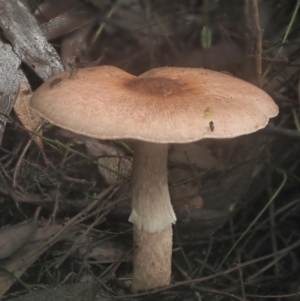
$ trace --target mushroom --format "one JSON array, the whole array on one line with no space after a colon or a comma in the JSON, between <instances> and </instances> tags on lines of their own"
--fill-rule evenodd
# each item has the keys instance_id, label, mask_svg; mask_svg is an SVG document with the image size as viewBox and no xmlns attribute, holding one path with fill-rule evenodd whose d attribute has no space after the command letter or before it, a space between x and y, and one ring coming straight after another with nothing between
<instances>
[{"instance_id":1,"label":"mushroom","mask_svg":"<svg viewBox=\"0 0 300 301\"><path fill-rule=\"evenodd\" d=\"M132 184L132 210L129 220L133 225L133 231L135 247L132 292L148 290L169 285L171 276L172 238L172 225L176 219L169 197L167 174L167 161L168 143L187 143L206 138L231 138L251 133L265 127L270 119L278 114L278 107L266 93L253 85L229 75L199 68L186 68L166 67L153 69L137 77L112 66L99 66L58 74L47 81L33 94L31 105L34 110L53 124L76 133L100 139L135 139Z\"/></svg>"}]
</instances>

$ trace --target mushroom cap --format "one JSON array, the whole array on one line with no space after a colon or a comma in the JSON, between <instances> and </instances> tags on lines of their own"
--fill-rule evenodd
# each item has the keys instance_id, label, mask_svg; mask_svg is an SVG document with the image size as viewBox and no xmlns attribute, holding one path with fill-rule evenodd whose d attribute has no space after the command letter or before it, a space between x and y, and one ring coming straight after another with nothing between
<instances>
[{"instance_id":1,"label":"mushroom cap","mask_svg":"<svg viewBox=\"0 0 300 301\"><path fill-rule=\"evenodd\" d=\"M62 128L91 137L103 139L119 139L129 138L158 143L185 143L199 140L203 138L231 138L254 132L266 126L270 117L278 115L278 108L270 96L260 89L244 81L223 73L197 68L187 68L165 67L153 69L137 77L112 66L95 67L80 69L55 75L38 88L31 99L31 107L50 122Z\"/></svg>"}]
</instances>

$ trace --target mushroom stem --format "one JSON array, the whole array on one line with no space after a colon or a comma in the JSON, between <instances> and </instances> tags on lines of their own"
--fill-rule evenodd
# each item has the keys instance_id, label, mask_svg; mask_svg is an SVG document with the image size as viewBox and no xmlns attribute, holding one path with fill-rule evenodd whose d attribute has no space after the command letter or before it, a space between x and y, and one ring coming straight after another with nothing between
<instances>
[{"instance_id":1,"label":"mushroom stem","mask_svg":"<svg viewBox=\"0 0 300 301\"><path fill-rule=\"evenodd\" d=\"M168 145L137 141L134 150L133 178L132 199L132 212L129 219L134 225L134 241L136 245L133 264L134 267L132 288L133 292L147 290L168 285L170 281L171 271L172 243L172 225L176 220L175 214L171 205L167 179L167 165Z\"/></svg>"},{"instance_id":2,"label":"mushroom stem","mask_svg":"<svg viewBox=\"0 0 300 301\"><path fill-rule=\"evenodd\" d=\"M172 250L172 226L170 225L164 230L158 232L152 233L139 229L135 226L133 228L133 236L136 247L134 251L133 270L132 292L135 293L139 291L147 291L156 288L166 286L170 284L171 274Z\"/></svg>"}]
</instances>

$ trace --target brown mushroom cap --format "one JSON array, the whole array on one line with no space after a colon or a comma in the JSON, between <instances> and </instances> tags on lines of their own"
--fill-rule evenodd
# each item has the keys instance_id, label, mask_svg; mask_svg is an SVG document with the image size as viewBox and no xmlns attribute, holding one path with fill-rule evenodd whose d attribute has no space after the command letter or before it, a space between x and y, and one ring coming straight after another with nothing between
<instances>
[{"instance_id":1,"label":"brown mushroom cap","mask_svg":"<svg viewBox=\"0 0 300 301\"><path fill-rule=\"evenodd\" d=\"M103 139L129 138L158 143L183 143L195 141L205 138L230 138L250 133L265 127L270 119L278 114L278 107L264 91L246 82L229 75L200 68L186 68L166 67L153 69L137 77L112 66L101 66L97 67L80 69L72 72L64 72L53 77L43 84L34 94L31 100L31 107L52 123L62 128L87 136Z\"/></svg>"}]
</instances>

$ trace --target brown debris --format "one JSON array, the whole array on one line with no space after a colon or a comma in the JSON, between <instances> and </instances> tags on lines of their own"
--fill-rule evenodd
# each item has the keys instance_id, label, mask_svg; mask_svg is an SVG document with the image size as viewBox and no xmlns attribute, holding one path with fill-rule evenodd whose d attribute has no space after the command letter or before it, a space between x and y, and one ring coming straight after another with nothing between
<instances>
[{"instance_id":1,"label":"brown debris","mask_svg":"<svg viewBox=\"0 0 300 301\"><path fill-rule=\"evenodd\" d=\"M19 91L13 107L19 119L24 127L29 131L34 132L42 122L42 118L40 116L30 109L30 100L32 93L31 88L26 77L20 69L19 73L20 83ZM45 157L42 141L40 137L34 137L34 141L38 147ZM42 134L42 131L39 132Z\"/></svg>"},{"instance_id":2,"label":"brown debris","mask_svg":"<svg viewBox=\"0 0 300 301\"><path fill-rule=\"evenodd\" d=\"M33 221L24 225L11 226L5 229L0 232L0 259L4 259L12 255L23 245L31 238L36 230L37 226L37 220L39 213L42 208L38 207L35 213Z\"/></svg>"}]
</instances>

